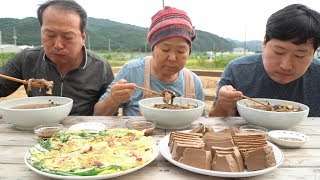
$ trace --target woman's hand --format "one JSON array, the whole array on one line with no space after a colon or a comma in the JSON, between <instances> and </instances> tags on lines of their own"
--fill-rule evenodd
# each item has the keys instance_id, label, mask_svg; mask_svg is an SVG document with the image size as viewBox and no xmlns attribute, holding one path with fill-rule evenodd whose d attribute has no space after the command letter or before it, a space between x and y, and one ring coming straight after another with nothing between
<instances>
[{"instance_id":1,"label":"woman's hand","mask_svg":"<svg viewBox=\"0 0 320 180\"><path fill-rule=\"evenodd\" d=\"M112 102L116 104L125 103L129 100L133 93L135 89L136 85L137 84L132 83L128 83L126 80L122 79L117 82L112 84L111 86L111 90L108 96L108 97Z\"/></svg>"}]
</instances>

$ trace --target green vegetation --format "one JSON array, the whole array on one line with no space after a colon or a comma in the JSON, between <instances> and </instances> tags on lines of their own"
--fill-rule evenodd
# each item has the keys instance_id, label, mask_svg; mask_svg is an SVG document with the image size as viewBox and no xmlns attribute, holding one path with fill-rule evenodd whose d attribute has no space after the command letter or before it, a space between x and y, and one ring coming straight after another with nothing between
<instances>
[{"instance_id":1,"label":"green vegetation","mask_svg":"<svg viewBox=\"0 0 320 180\"><path fill-rule=\"evenodd\" d=\"M239 57L243 55L236 55L232 54L230 55L226 55L214 56L211 61L208 59L208 55L204 53L201 54L197 54L193 55L190 56L188 61L187 62L186 67L190 69L212 70L223 70L230 61Z\"/></svg>"},{"instance_id":2,"label":"green vegetation","mask_svg":"<svg viewBox=\"0 0 320 180\"><path fill-rule=\"evenodd\" d=\"M208 59L208 55L204 53L198 53L194 52L196 53L192 53L187 62L187 63L186 67L190 69L212 70L222 70L227 66L228 62L238 57L240 57L240 55L226 55L214 56L211 62ZM108 61L112 67L118 67L123 65L124 64L129 61L137 58L144 57L151 54L149 54L132 52L133 53L119 52L106 52L100 51L95 53L99 54L98 55L108 60ZM4 65L5 62L9 59L15 55L15 53L3 53L5 54L0 54L0 66Z\"/></svg>"},{"instance_id":3,"label":"green vegetation","mask_svg":"<svg viewBox=\"0 0 320 180\"><path fill-rule=\"evenodd\" d=\"M97 50L117 52L150 52L150 47L146 41L148 28L146 28L128 24L124 24L105 19L92 18L88 18L87 35L86 46L92 50ZM40 26L37 18L31 17L21 19L7 18L0 18L0 27L2 34L2 44L13 44L13 28L15 27L16 34L18 38L17 41L17 45L32 45L36 46L41 44L40 30ZM233 42L208 32L197 30L197 37L193 43L193 50L202 52L215 50L221 52L230 52L237 45Z\"/></svg>"},{"instance_id":4,"label":"green vegetation","mask_svg":"<svg viewBox=\"0 0 320 180\"><path fill-rule=\"evenodd\" d=\"M4 54L0 54L0 66L3 66L6 62L6 61L15 55L15 53L2 53Z\"/></svg>"}]
</instances>

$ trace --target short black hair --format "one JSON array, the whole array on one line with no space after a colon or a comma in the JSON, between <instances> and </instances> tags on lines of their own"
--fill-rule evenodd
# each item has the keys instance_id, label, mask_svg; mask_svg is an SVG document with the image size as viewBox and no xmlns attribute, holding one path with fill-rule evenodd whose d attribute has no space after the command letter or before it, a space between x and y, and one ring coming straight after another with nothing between
<instances>
[{"instance_id":1,"label":"short black hair","mask_svg":"<svg viewBox=\"0 0 320 180\"><path fill-rule=\"evenodd\" d=\"M319 12L313 10L301 4L292 4L276 12L269 17L267 21L266 28L266 33L265 37L266 37L265 43L272 39L277 39L285 41L291 40L295 44L301 44L305 43L310 39L313 43L314 51L319 47L320 39L320 16Z\"/></svg>"},{"instance_id":2,"label":"short black hair","mask_svg":"<svg viewBox=\"0 0 320 180\"><path fill-rule=\"evenodd\" d=\"M52 6L54 6L60 8L64 10L73 11L77 13L80 17L80 30L81 32L85 32L86 31L87 21L87 15L86 11L82 8L83 7L73 0L49 0L42 4L41 4L37 10L37 16L41 27L42 25L43 13L47 7Z\"/></svg>"}]
</instances>

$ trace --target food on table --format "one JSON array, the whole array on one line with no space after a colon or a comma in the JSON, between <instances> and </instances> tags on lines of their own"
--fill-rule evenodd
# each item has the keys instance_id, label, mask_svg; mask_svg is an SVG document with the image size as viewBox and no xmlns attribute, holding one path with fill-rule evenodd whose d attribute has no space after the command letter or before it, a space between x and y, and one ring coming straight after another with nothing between
<instances>
[{"instance_id":1,"label":"food on table","mask_svg":"<svg viewBox=\"0 0 320 180\"><path fill-rule=\"evenodd\" d=\"M53 136L53 135L58 133L59 131L63 129L63 125L61 124L44 124L42 125L36 126L34 129L35 134L40 138L49 138Z\"/></svg>"},{"instance_id":2,"label":"food on table","mask_svg":"<svg viewBox=\"0 0 320 180\"><path fill-rule=\"evenodd\" d=\"M180 132L178 131L170 133L168 145L173 159L180 162L194 167L216 171L233 172L243 172L244 170L251 171L260 170L277 165L272 147L266 142L266 135L258 132L254 133L242 132L235 128L227 128L217 132L214 132L211 128L207 128L200 123L199 127L195 128L189 132Z\"/></svg>"},{"instance_id":3,"label":"food on table","mask_svg":"<svg viewBox=\"0 0 320 180\"><path fill-rule=\"evenodd\" d=\"M138 130L139 131L143 131L145 136L149 136L153 134L155 127L156 124L155 121L151 120L128 120L126 123L127 128L130 129Z\"/></svg>"},{"instance_id":4,"label":"food on table","mask_svg":"<svg viewBox=\"0 0 320 180\"><path fill-rule=\"evenodd\" d=\"M197 106L189 104L185 105L171 104L154 104L154 107L160 109L170 109L174 110L185 109L192 109L197 107Z\"/></svg>"},{"instance_id":5,"label":"food on table","mask_svg":"<svg viewBox=\"0 0 320 180\"><path fill-rule=\"evenodd\" d=\"M302 111L302 109L298 106L296 107L292 105L288 104L279 105L275 105L271 106L274 108L270 109L266 107L261 105L254 104L252 105L247 105L247 107L250 107L256 109L268 111L283 112L295 112ZM269 102L268 104L270 105Z\"/></svg>"},{"instance_id":6,"label":"food on table","mask_svg":"<svg viewBox=\"0 0 320 180\"><path fill-rule=\"evenodd\" d=\"M97 175L110 174L134 168L144 164L152 159L154 152L154 142L151 137L146 137L141 131L125 129L110 129L95 133L91 133L86 131L76 130L63 130L54 135L50 138L46 140L42 139L38 140L38 145L29 149L30 156L26 160L34 167L43 172L60 175L69 176L93 176Z\"/></svg>"},{"instance_id":7,"label":"food on table","mask_svg":"<svg viewBox=\"0 0 320 180\"><path fill-rule=\"evenodd\" d=\"M211 154L213 155L212 164L212 170L218 171L237 172L243 172L244 170L244 165L242 156L239 151L238 147L235 146L231 147L225 147L227 148L213 146L211 150Z\"/></svg>"},{"instance_id":8,"label":"food on table","mask_svg":"<svg viewBox=\"0 0 320 180\"><path fill-rule=\"evenodd\" d=\"M46 108L60 106L60 104L57 104L53 102L49 103L43 104L25 104L11 107L11 109L33 109Z\"/></svg>"},{"instance_id":9,"label":"food on table","mask_svg":"<svg viewBox=\"0 0 320 180\"><path fill-rule=\"evenodd\" d=\"M173 100L176 96L176 93L173 91L169 90L165 90L161 93L163 97L163 100L164 104L154 104L153 107L160 109L173 109L171 110L178 109L192 109L198 107L196 103L196 105L188 104L181 105L177 104L173 104Z\"/></svg>"},{"instance_id":10,"label":"food on table","mask_svg":"<svg viewBox=\"0 0 320 180\"><path fill-rule=\"evenodd\" d=\"M40 87L40 91L43 87L45 89L46 93L46 94L51 95L52 95L53 83L53 81L49 81L44 79L36 79L32 78L28 80L27 86L27 90L30 91L31 91L31 87L33 86Z\"/></svg>"},{"instance_id":11,"label":"food on table","mask_svg":"<svg viewBox=\"0 0 320 180\"><path fill-rule=\"evenodd\" d=\"M233 137L235 144L239 149L244 159L244 162L246 166L248 171L251 171L258 170L270 167L277 165L276 164L274 153L272 147L267 143L266 138L266 134L258 133L236 133Z\"/></svg>"},{"instance_id":12,"label":"food on table","mask_svg":"<svg viewBox=\"0 0 320 180\"><path fill-rule=\"evenodd\" d=\"M170 102L171 106L173 104L173 100L176 96L176 93L170 90L165 90L162 92L163 98L163 102L164 100L165 104L169 104Z\"/></svg>"},{"instance_id":13,"label":"food on table","mask_svg":"<svg viewBox=\"0 0 320 180\"><path fill-rule=\"evenodd\" d=\"M181 158L180 157L179 162L193 166L199 168L211 170L211 162L212 156L210 152L203 149L190 148L186 148L183 152L183 154Z\"/></svg>"}]
</instances>

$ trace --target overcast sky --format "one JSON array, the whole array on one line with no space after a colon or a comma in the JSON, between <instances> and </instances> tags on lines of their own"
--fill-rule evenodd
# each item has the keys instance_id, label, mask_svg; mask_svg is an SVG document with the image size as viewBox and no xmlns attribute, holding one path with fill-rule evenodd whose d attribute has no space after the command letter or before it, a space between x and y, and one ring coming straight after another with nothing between
<instances>
[{"instance_id":1,"label":"overcast sky","mask_svg":"<svg viewBox=\"0 0 320 180\"><path fill-rule=\"evenodd\" d=\"M189 15L196 29L209 32L225 38L229 38L242 41L247 40L262 40L265 32L265 25L268 17L276 11L290 4L297 3L304 4L311 8L320 12L320 0L165 0L165 5L172 6L186 11ZM149 27L151 21L151 17L162 7L162 0L75 0L86 9L89 17L108 19L113 21L145 27ZM0 18L9 17L13 18L36 17L36 10L39 4L46 0L1 0L0 13Z\"/></svg>"}]
</instances>

